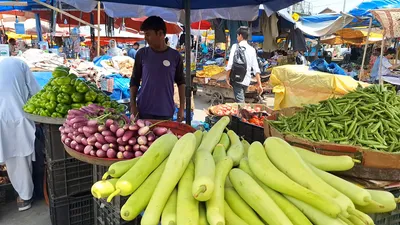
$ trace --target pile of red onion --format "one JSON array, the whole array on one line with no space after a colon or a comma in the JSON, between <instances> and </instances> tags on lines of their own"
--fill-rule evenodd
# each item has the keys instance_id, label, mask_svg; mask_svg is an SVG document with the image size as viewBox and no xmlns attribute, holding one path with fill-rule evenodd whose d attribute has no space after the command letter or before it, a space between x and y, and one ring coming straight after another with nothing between
<instances>
[{"instance_id":1,"label":"pile of red onion","mask_svg":"<svg viewBox=\"0 0 400 225\"><path fill-rule=\"evenodd\" d=\"M129 159L143 155L155 140L162 135L168 133L172 133L169 129L153 124L149 121L131 119L124 115L118 114L112 109L107 109L101 106L92 104L77 110L75 109L69 110L66 121L59 129L61 133L61 139L63 143L72 149L85 154L102 158L108 158Z\"/></svg>"}]
</instances>

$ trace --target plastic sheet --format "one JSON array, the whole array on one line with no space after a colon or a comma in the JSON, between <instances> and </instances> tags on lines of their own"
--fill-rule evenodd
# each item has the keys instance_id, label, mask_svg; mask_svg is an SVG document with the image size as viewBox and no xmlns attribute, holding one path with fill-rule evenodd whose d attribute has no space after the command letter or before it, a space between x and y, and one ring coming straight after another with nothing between
<instances>
[{"instance_id":1,"label":"plastic sheet","mask_svg":"<svg viewBox=\"0 0 400 225\"><path fill-rule=\"evenodd\" d=\"M36 80L39 84L42 89L48 82L52 77L52 72L33 72L33 74Z\"/></svg>"},{"instance_id":2,"label":"plastic sheet","mask_svg":"<svg viewBox=\"0 0 400 225\"><path fill-rule=\"evenodd\" d=\"M277 110L290 107L301 107L305 104L314 104L332 97L339 97L356 88L359 84L364 87L368 86L369 84L355 80L351 77L309 70L308 66L296 65L284 65L286 66L275 67L272 71L270 79L275 95L275 100L274 109Z\"/></svg>"}]
</instances>

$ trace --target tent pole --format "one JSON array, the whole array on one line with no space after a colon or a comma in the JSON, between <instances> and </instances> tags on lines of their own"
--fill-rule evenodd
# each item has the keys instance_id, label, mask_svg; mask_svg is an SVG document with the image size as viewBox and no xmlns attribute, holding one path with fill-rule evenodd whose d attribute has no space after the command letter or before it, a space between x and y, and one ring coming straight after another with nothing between
<instances>
[{"instance_id":1,"label":"tent pole","mask_svg":"<svg viewBox=\"0 0 400 225\"><path fill-rule=\"evenodd\" d=\"M100 35L101 37L100 29L99 29L97 33L98 37L97 38L97 56L100 56ZM101 2L99 1L98 0L97 8L98 8L97 12L98 26L100 28L100 21L101 19L100 17L101 13L100 15L101 11L100 10L101 6Z\"/></svg>"},{"instance_id":2,"label":"tent pole","mask_svg":"<svg viewBox=\"0 0 400 225\"><path fill-rule=\"evenodd\" d=\"M367 37L365 45L363 54L363 58L360 72L360 75L361 81L363 77L364 79L364 68L366 55L368 47L370 34L372 25L372 18L370 18L368 31L367 33Z\"/></svg>"},{"instance_id":3,"label":"tent pole","mask_svg":"<svg viewBox=\"0 0 400 225\"><path fill-rule=\"evenodd\" d=\"M190 0L185 0L184 2L185 16L185 29L186 33L185 38L185 52L186 70L185 74L186 84L185 97L186 95L186 124L191 125L191 87L192 89L191 80L191 29L190 25L191 21L190 16L191 12L190 7Z\"/></svg>"},{"instance_id":4,"label":"tent pole","mask_svg":"<svg viewBox=\"0 0 400 225\"><path fill-rule=\"evenodd\" d=\"M382 76L381 72L382 74L382 64L383 56L385 45L385 31L384 29L383 36L381 44L381 51L380 55L379 70L378 74L379 76L379 84L382 85L383 83Z\"/></svg>"}]
</instances>

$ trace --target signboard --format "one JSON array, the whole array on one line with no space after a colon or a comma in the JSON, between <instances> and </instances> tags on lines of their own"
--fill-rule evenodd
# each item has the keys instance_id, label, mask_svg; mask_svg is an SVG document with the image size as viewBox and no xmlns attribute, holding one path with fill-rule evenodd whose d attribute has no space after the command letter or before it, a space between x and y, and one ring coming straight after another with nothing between
<instances>
[{"instance_id":1,"label":"signboard","mask_svg":"<svg viewBox=\"0 0 400 225\"><path fill-rule=\"evenodd\" d=\"M25 28L23 23L15 23L15 33L18 34L25 34Z\"/></svg>"}]
</instances>

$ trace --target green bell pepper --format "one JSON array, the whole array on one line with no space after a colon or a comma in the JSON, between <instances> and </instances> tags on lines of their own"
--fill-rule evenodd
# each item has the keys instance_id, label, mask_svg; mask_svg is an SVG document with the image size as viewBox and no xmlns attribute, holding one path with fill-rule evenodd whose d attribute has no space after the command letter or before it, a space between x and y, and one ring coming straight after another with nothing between
<instances>
[{"instance_id":1,"label":"green bell pepper","mask_svg":"<svg viewBox=\"0 0 400 225\"><path fill-rule=\"evenodd\" d=\"M80 80L77 80L75 83L75 87L77 92L81 93L85 93L89 91L89 87L84 82Z\"/></svg>"},{"instance_id":2,"label":"green bell pepper","mask_svg":"<svg viewBox=\"0 0 400 225\"><path fill-rule=\"evenodd\" d=\"M70 84L71 80L71 78L66 76L64 77L59 77L55 79L56 84L60 86L63 85Z\"/></svg>"},{"instance_id":3,"label":"green bell pepper","mask_svg":"<svg viewBox=\"0 0 400 225\"><path fill-rule=\"evenodd\" d=\"M72 74L72 73L67 76L71 78L71 80L74 80L78 78L76 74Z\"/></svg>"},{"instance_id":4,"label":"green bell pepper","mask_svg":"<svg viewBox=\"0 0 400 225\"><path fill-rule=\"evenodd\" d=\"M55 101L53 102L57 101L57 93L53 91L48 91L46 96L47 100L51 101Z\"/></svg>"},{"instance_id":5,"label":"green bell pepper","mask_svg":"<svg viewBox=\"0 0 400 225\"><path fill-rule=\"evenodd\" d=\"M31 114L35 111L36 107L35 106L31 104L28 104L23 107L24 111Z\"/></svg>"},{"instance_id":6,"label":"green bell pepper","mask_svg":"<svg viewBox=\"0 0 400 225\"><path fill-rule=\"evenodd\" d=\"M68 84L64 85L62 85L60 89L61 92L69 94L73 94L75 91L74 87L72 85Z\"/></svg>"},{"instance_id":7,"label":"green bell pepper","mask_svg":"<svg viewBox=\"0 0 400 225\"><path fill-rule=\"evenodd\" d=\"M81 93L76 92L72 94L71 97L72 101L76 103L79 103L84 101L85 97L85 95Z\"/></svg>"},{"instance_id":8,"label":"green bell pepper","mask_svg":"<svg viewBox=\"0 0 400 225\"><path fill-rule=\"evenodd\" d=\"M65 67L58 67L53 71L52 76L55 77L55 78L68 76L69 72L69 68Z\"/></svg>"},{"instance_id":9,"label":"green bell pepper","mask_svg":"<svg viewBox=\"0 0 400 225\"><path fill-rule=\"evenodd\" d=\"M95 101L97 97L97 93L91 90L85 93L85 102L91 102Z\"/></svg>"},{"instance_id":10,"label":"green bell pepper","mask_svg":"<svg viewBox=\"0 0 400 225\"><path fill-rule=\"evenodd\" d=\"M85 105L82 103L73 103L72 105L71 103L71 108L74 109L79 109L83 106Z\"/></svg>"},{"instance_id":11,"label":"green bell pepper","mask_svg":"<svg viewBox=\"0 0 400 225\"><path fill-rule=\"evenodd\" d=\"M102 103L106 101L106 95L102 94L97 94L97 97L95 101L97 103Z\"/></svg>"},{"instance_id":12,"label":"green bell pepper","mask_svg":"<svg viewBox=\"0 0 400 225\"><path fill-rule=\"evenodd\" d=\"M63 116L63 115L57 112L53 112L51 115L51 117L56 118L62 118Z\"/></svg>"},{"instance_id":13,"label":"green bell pepper","mask_svg":"<svg viewBox=\"0 0 400 225\"><path fill-rule=\"evenodd\" d=\"M41 99L37 100L37 103L40 108L45 108L47 102L48 101L44 99Z\"/></svg>"},{"instance_id":14,"label":"green bell pepper","mask_svg":"<svg viewBox=\"0 0 400 225\"><path fill-rule=\"evenodd\" d=\"M53 101L49 101L51 102L47 102L45 106L47 110L51 111L52 113L54 111L57 105L57 103Z\"/></svg>"},{"instance_id":15,"label":"green bell pepper","mask_svg":"<svg viewBox=\"0 0 400 225\"><path fill-rule=\"evenodd\" d=\"M61 93L57 95L57 101L58 103L71 104L71 98L68 94L64 93Z\"/></svg>"},{"instance_id":16,"label":"green bell pepper","mask_svg":"<svg viewBox=\"0 0 400 225\"><path fill-rule=\"evenodd\" d=\"M49 117L50 115L49 111L42 109L39 113L39 115L45 117Z\"/></svg>"},{"instance_id":17,"label":"green bell pepper","mask_svg":"<svg viewBox=\"0 0 400 225\"><path fill-rule=\"evenodd\" d=\"M70 109L70 106L65 104L60 103L58 104L57 105L55 110L62 115L66 115L67 114L69 109Z\"/></svg>"},{"instance_id":18,"label":"green bell pepper","mask_svg":"<svg viewBox=\"0 0 400 225\"><path fill-rule=\"evenodd\" d=\"M111 108L111 101L106 101L102 103L102 106L106 108Z\"/></svg>"}]
</instances>

